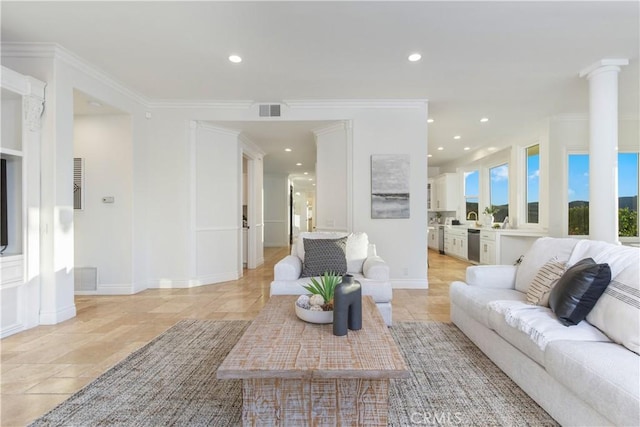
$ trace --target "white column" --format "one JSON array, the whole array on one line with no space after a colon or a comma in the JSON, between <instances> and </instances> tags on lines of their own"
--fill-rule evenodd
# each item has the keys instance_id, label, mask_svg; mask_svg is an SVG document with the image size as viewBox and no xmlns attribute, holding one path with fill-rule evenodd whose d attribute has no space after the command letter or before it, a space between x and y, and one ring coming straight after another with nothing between
<instances>
[{"instance_id":1,"label":"white column","mask_svg":"<svg viewBox=\"0 0 640 427\"><path fill-rule=\"evenodd\" d=\"M627 59L609 59L599 61L579 73L581 77L586 76L589 82L590 109L589 178L590 197L589 204L589 231L590 239L618 243L618 167L617 163L618 131L618 75L620 71L620 66L629 64Z\"/></svg>"}]
</instances>

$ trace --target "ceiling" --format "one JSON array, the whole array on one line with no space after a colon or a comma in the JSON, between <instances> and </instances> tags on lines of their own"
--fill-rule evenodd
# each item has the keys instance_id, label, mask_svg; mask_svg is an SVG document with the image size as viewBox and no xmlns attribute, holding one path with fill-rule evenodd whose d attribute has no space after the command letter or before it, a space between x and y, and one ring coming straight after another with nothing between
<instances>
[{"instance_id":1,"label":"ceiling","mask_svg":"<svg viewBox=\"0 0 640 427\"><path fill-rule=\"evenodd\" d=\"M429 165L438 166L473 151L507 145L514 137L534 130L542 118L563 114L586 114L588 110L588 82L577 73L601 58L629 58L631 63L620 72L620 115L638 117L639 92L639 2L520 1L506 2L339 2L1 2L2 40L14 42L57 42L147 98L155 100L251 100L262 103L296 99L428 99L432 122L429 126ZM260 146L264 131L266 144L273 144L272 130L257 123L246 125ZM279 127L278 137L303 132L297 125ZM406 59L411 52L422 53L422 61L411 63ZM243 61L236 65L227 59L230 54L242 55ZM479 123L482 117L490 118L487 123Z\"/></svg>"}]
</instances>

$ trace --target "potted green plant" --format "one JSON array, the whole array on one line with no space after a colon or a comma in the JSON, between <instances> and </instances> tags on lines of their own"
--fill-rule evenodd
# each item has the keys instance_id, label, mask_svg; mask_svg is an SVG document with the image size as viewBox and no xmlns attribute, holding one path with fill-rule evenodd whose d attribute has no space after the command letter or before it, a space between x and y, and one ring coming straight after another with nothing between
<instances>
[{"instance_id":1,"label":"potted green plant","mask_svg":"<svg viewBox=\"0 0 640 427\"><path fill-rule=\"evenodd\" d=\"M483 213L489 215L495 215L499 210L499 208L493 205L489 206L491 207L487 206L484 210Z\"/></svg>"},{"instance_id":2,"label":"potted green plant","mask_svg":"<svg viewBox=\"0 0 640 427\"><path fill-rule=\"evenodd\" d=\"M341 276L334 272L326 271L323 276L321 276L319 281L315 278L311 278L311 284L304 286L304 288L312 294L311 300L314 300L314 295L319 295L324 300L320 306L323 311L333 311L333 301L335 288L341 281ZM319 298L315 298L315 302L319 302ZM319 304L310 304L312 306Z\"/></svg>"}]
</instances>

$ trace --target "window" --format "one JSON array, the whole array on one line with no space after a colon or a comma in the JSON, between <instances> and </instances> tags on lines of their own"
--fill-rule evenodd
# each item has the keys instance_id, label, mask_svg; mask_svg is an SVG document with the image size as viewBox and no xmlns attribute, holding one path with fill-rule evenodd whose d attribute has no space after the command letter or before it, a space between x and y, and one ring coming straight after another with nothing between
<instances>
[{"instance_id":1,"label":"window","mask_svg":"<svg viewBox=\"0 0 640 427\"><path fill-rule=\"evenodd\" d=\"M508 185L509 178L508 173L508 165L507 163L489 169L490 183L490 205L498 209L494 216L494 222L503 222L505 218L509 215L509 206L508 202L509 198Z\"/></svg>"},{"instance_id":2,"label":"window","mask_svg":"<svg viewBox=\"0 0 640 427\"><path fill-rule=\"evenodd\" d=\"M618 153L618 224L620 237L638 237L638 177L639 171L638 167L639 153Z\"/></svg>"},{"instance_id":3,"label":"window","mask_svg":"<svg viewBox=\"0 0 640 427\"><path fill-rule=\"evenodd\" d=\"M539 185L540 179L539 175L540 171L540 166L539 145L535 145L530 147L526 148L526 200L527 207L526 214L526 223L539 223Z\"/></svg>"},{"instance_id":4,"label":"window","mask_svg":"<svg viewBox=\"0 0 640 427\"><path fill-rule=\"evenodd\" d=\"M478 169L473 171L467 172L464 173L464 194L466 209L466 218L470 220L469 216L472 211L476 214L475 221L479 220L478 216L479 200L479 173Z\"/></svg>"},{"instance_id":5,"label":"window","mask_svg":"<svg viewBox=\"0 0 640 427\"><path fill-rule=\"evenodd\" d=\"M568 159L568 192L569 198L568 213L568 235L589 235L589 154L569 154ZM638 153L618 153L618 225L620 237L638 237L638 178L639 170L638 166L639 158Z\"/></svg>"},{"instance_id":6,"label":"window","mask_svg":"<svg viewBox=\"0 0 640 427\"><path fill-rule=\"evenodd\" d=\"M568 159L568 235L589 235L589 156L586 154L569 154Z\"/></svg>"}]
</instances>

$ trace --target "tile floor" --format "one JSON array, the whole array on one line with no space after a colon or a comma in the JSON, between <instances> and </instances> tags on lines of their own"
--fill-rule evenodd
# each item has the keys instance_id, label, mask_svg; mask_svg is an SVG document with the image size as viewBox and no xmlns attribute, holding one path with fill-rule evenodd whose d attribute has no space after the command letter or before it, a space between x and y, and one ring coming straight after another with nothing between
<instances>
[{"instance_id":1,"label":"tile floor","mask_svg":"<svg viewBox=\"0 0 640 427\"><path fill-rule=\"evenodd\" d=\"M42 415L131 353L142 346L180 320L187 318L210 319L253 319L269 298L269 285L273 276L273 265L288 252L288 248L266 248L265 253L265 264L254 270L247 270L240 280L220 284L187 289L153 289L129 296L76 296L77 317L56 325L40 326L0 340L0 425L4 427L25 425ZM449 321L448 285L451 281L463 279L468 263L429 250L429 290L394 290L393 321L413 321L420 320Z\"/></svg>"}]
</instances>

